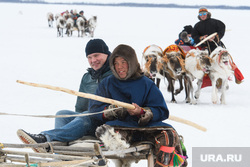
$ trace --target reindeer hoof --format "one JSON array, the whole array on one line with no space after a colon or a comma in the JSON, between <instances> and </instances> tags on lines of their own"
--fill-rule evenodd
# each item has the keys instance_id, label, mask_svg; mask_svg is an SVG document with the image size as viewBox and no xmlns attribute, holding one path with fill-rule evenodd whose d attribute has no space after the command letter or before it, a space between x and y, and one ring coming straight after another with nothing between
<instances>
[{"instance_id":1,"label":"reindeer hoof","mask_svg":"<svg viewBox=\"0 0 250 167\"><path fill-rule=\"evenodd\" d=\"M178 103L174 100L171 100L171 103Z\"/></svg>"}]
</instances>

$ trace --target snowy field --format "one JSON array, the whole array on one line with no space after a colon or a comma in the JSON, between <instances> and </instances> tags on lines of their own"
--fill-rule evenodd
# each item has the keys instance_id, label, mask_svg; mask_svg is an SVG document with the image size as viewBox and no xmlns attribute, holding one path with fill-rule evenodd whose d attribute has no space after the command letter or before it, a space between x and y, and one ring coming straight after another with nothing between
<instances>
[{"instance_id":1,"label":"snowy field","mask_svg":"<svg viewBox=\"0 0 250 167\"><path fill-rule=\"evenodd\" d=\"M112 51L119 44L128 44L136 50L140 62L143 50L149 45L154 44L158 45L164 49L175 42L184 25L189 24L193 25L198 21L197 17L198 9L156 8L138 8L116 7L48 5L1 3L0 8L1 13L8 13L1 18L0 35L0 74L1 78L0 87L0 112L15 114L54 115L58 110L65 109L74 110L76 97L60 92L18 84L15 80L20 80L63 87L74 90L78 90L81 78L89 66L84 51L86 43L91 39L90 37L78 38L76 30L71 37L57 37L56 27L49 29L46 18L47 12L58 13L68 9L84 10L87 18L93 15L98 16L98 23L94 37L104 39ZM234 60L245 77L245 81L238 86L234 81L229 82L229 89L226 93L226 105L212 104L211 99L211 87L202 89L201 97L197 105L189 105L184 102L184 91L176 97L177 104L170 104L171 97L167 90L166 82L162 81L160 88L163 93L171 115L180 117L194 122L208 128L206 133L189 126L168 120L166 122L172 124L180 134L184 136L184 140L189 156L188 163L192 167L192 147L250 147L250 123L249 119L250 89L248 88L250 75L249 64L249 22L250 10L210 10L212 17L222 20L226 25L227 30L223 40ZM31 133L38 133L43 130L53 129L54 125L54 119L46 118L38 118L0 115L0 143L21 143L16 135L17 129L21 128ZM145 166L145 160L132 166Z\"/></svg>"}]
</instances>

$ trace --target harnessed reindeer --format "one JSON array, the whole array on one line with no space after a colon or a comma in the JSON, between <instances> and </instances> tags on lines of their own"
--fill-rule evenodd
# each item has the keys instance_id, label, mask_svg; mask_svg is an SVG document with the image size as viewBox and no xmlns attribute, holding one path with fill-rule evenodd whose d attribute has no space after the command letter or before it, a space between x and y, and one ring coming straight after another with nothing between
<instances>
[{"instance_id":1,"label":"harnessed reindeer","mask_svg":"<svg viewBox=\"0 0 250 167\"><path fill-rule=\"evenodd\" d=\"M62 38L63 36L63 28L65 28L66 20L61 16L60 15L56 21L58 22L56 22L57 28L57 37L61 36Z\"/></svg>"},{"instance_id":2,"label":"harnessed reindeer","mask_svg":"<svg viewBox=\"0 0 250 167\"><path fill-rule=\"evenodd\" d=\"M83 17L78 17L76 21L76 23L78 31L78 37L80 37L81 35L81 37L85 36L85 21Z\"/></svg>"},{"instance_id":3,"label":"harnessed reindeer","mask_svg":"<svg viewBox=\"0 0 250 167\"><path fill-rule=\"evenodd\" d=\"M216 104L218 100L218 96L217 93L220 88L221 94L220 100L221 104L225 104L225 93L226 89L228 86L228 80L231 80L234 73L232 69L231 63L232 61L231 56L226 49L223 48L219 46L210 54L210 56L213 60L211 72L210 72L209 76L211 80L212 84L212 101L215 105Z\"/></svg>"},{"instance_id":4,"label":"harnessed reindeer","mask_svg":"<svg viewBox=\"0 0 250 167\"><path fill-rule=\"evenodd\" d=\"M177 45L171 45L165 49L163 53L164 56L162 57L160 65L159 64L159 69L163 70L163 73L164 75L167 79L169 84L168 87L168 91L171 92L172 96L171 102L174 103L176 103L175 97L174 96L178 94L183 90L183 86L182 81L184 73L185 73L184 60L182 57L183 56L179 49ZM175 90L174 87L175 81L178 80L180 85L180 88Z\"/></svg>"},{"instance_id":5,"label":"harnessed reindeer","mask_svg":"<svg viewBox=\"0 0 250 167\"><path fill-rule=\"evenodd\" d=\"M144 66L144 71L146 76L151 79L155 82L156 79L156 84L159 89L160 81L163 77L162 72L163 72L162 70L160 71L158 67L160 60L163 56L163 52L161 48L159 46L155 45L151 45L147 47L146 47L143 52L143 58L144 58L146 62Z\"/></svg>"},{"instance_id":6,"label":"harnessed reindeer","mask_svg":"<svg viewBox=\"0 0 250 167\"><path fill-rule=\"evenodd\" d=\"M66 32L68 37L71 36L72 36L72 34L74 26L74 22L72 18L68 18L66 21Z\"/></svg>"},{"instance_id":7,"label":"harnessed reindeer","mask_svg":"<svg viewBox=\"0 0 250 167\"><path fill-rule=\"evenodd\" d=\"M168 87L168 91L171 92L172 96L171 102L174 103L176 103L175 97L174 96L180 93L183 89L182 79L184 71L184 68L182 63L185 63L181 60L180 55L180 53L176 52L169 52L171 53L166 53L162 59L161 64L162 62L162 67L164 74L165 75L167 79L169 84ZM180 88L176 90L175 89L174 87L176 79L177 81L178 79L180 86Z\"/></svg>"},{"instance_id":8,"label":"harnessed reindeer","mask_svg":"<svg viewBox=\"0 0 250 167\"><path fill-rule=\"evenodd\" d=\"M49 12L47 14L48 23L49 27L53 27L53 23L54 19L53 13Z\"/></svg>"},{"instance_id":9,"label":"harnessed reindeer","mask_svg":"<svg viewBox=\"0 0 250 167\"><path fill-rule=\"evenodd\" d=\"M89 32L90 36L93 37L94 36L94 32L97 24L97 16L92 16L88 21L88 22L87 26L86 31Z\"/></svg>"},{"instance_id":10,"label":"harnessed reindeer","mask_svg":"<svg viewBox=\"0 0 250 167\"><path fill-rule=\"evenodd\" d=\"M196 79L198 80L197 85L198 83L198 88L195 94L195 98L199 98L202 82L204 75L209 73L211 69L211 65L212 59L208 56L208 52L197 49L191 49L187 54L185 58L185 64L186 74L184 78L185 87L186 93L186 103L196 104L196 102L193 97L193 86L192 82L195 78ZM191 97L190 99L190 95L191 93Z\"/></svg>"}]
</instances>

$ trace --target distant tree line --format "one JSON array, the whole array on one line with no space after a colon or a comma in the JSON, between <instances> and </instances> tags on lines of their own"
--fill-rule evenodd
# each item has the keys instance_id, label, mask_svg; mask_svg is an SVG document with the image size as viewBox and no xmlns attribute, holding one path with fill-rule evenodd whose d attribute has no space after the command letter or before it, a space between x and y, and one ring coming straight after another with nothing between
<instances>
[{"instance_id":1,"label":"distant tree line","mask_svg":"<svg viewBox=\"0 0 250 167\"><path fill-rule=\"evenodd\" d=\"M236 6L218 5L186 5L168 4L161 4L143 3L104 3L106 4L100 3L89 3L79 2L75 3L61 2L44 2L44 0L0 0L0 2L17 3L32 3L51 4L78 5L83 5L108 6L114 6L133 7L148 7L167 8L196 8L196 9L200 7L205 6L210 9L228 9L245 10L250 10L250 6Z\"/></svg>"}]
</instances>

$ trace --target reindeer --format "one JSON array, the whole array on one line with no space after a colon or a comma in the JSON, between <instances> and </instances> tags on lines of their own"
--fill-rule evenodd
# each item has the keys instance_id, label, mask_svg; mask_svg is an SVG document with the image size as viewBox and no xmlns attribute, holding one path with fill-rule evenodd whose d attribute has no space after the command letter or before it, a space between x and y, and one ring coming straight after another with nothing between
<instances>
[{"instance_id":1,"label":"reindeer","mask_svg":"<svg viewBox=\"0 0 250 167\"><path fill-rule=\"evenodd\" d=\"M92 38L94 36L94 32L96 27L97 21L97 16L93 16L88 20L87 29L86 27L86 32L90 32L89 33Z\"/></svg>"},{"instance_id":2,"label":"reindeer","mask_svg":"<svg viewBox=\"0 0 250 167\"><path fill-rule=\"evenodd\" d=\"M51 12L48 12L47 15L48 23L49 27L53 27L54 16L53 15Z\"/></svg>"},{"instance_id":3,"label":"reindeer","mask_svg":"<svg viewBox=\"0 0 250 167\"><path fill-rule=\"evenodd\" d=\"M170 52L165 52L164 56L162 57L161 62L159 66L160 69L164 71L163 72L164 75L167 79L169 84L168 87L168 91L171 92L172 96L171 102L174 103L176 103L175 97L174 96L178 94L183 90L183 86L182 81L185 70L184 65L184 60L183 60L180 52L172 51ZM180 88L176 90L174 88L174 84L176 80L178 80L180 85Z\"/></svg>"},{"instance_id":4,"label":"reindeer","mask_svg":"<svg viewBox=\"0 0 250 167\"><path fill-rule=\"evenodd\" d=\"M61 16L59 16L56 23L57 27L57 37L61 36L62 38L63 36L63 28L64 28L66 23L65 19Z\"/></svg>"},{"instance_id":5,"label":"reindeer","mask_svg":"<svg viewBox=\"0 0 250 167\"><path fill-rule=\"evenodd\" d=\"M68 37L71 36L72 36L72 34L74 26L74 20L72 18L68 18L66 21L66 32Z\"/></svg>"},{"instance_id":6,"label":"reindeer","mask_svg":"<svg viewBox=\"0 0 250 167\"><path fill-rule=\"evenodd\" d=\"M196 79L198 80L197 85L198 83L198 88L195 94L197 94L194 96L198 99L199 98L202 82L204 75L209 73L211 69L211 65L212 59L208 56L208 52L206 51L201 50L197 49L192 49L186 54L185 61L185 65L186 73L184 79L185 88L186 94L186 103L197 104L193 97L193 86L192 82L195 78ZM190 99L190 95L191 93L191 97Z\"/></svg>"},{"instance_id":7,"label":"reindeer","mask_svg":"<svg viewBox=\"0 0 250 167\"><path fill-rule=\"evenodd\" d=\"M163 73L162 69L161 72L158 67L158 65L160 61L163 56L163 52L161 48L159 46L155 45L151 45L147 47L146 47L143 52L143 58L144 58L146 62L144 66L145 68L144 67L145 76L146 76L151 79L155 82L156 79L156 84L159 89L160 80L163 78Z\"/></svg>"},{"instance_id":8,"label":"reindeer","mask_svg":"<svg viewBox=\"0 0 250 167\"><path fill-rule=\"evenodd\" d=\"M229 80L233 79L231 78L234 74L230 61L232 61L231 59L231 55L229 54L227 50L219 46L210 54L210 56L213 60L212 64L211 71L209 74L212 84L212 103L216 104L218 100L218 95L217 95L219 88L221 92L221 95L220 100L221 104L225 104L225 92L228 86L228 80Z\"/></svg>"},{"instance_id":9,"label":"reindeer","mask_svg":"<svg viewBox=\"0 0 250 167\"><path fill-rule=\"evenodd\" d=\"M61 15L62 14L58 13L55 15L55 20L57 20Z\"/></svg>"},{"instance_id":10,"label":"reindeer","mask_svg":"<svg viewBox=\"0 0 250 167\"><path fill-rule=\"evenodd\" d=\"M80 37L80 33L81 33L81 37L85 36L85 21L83 17L78 17L76 21L76 25L78 30L78 37Z\"/></svg>"}]
</instances>

